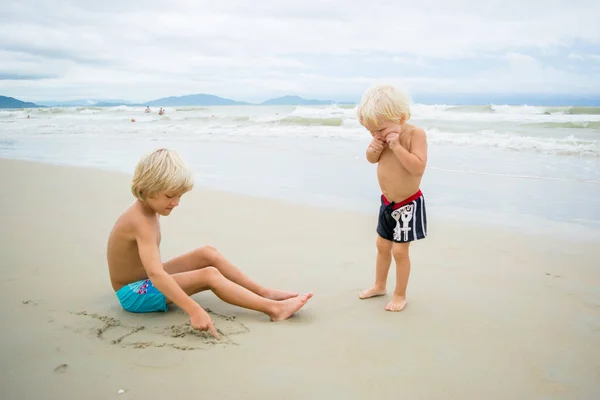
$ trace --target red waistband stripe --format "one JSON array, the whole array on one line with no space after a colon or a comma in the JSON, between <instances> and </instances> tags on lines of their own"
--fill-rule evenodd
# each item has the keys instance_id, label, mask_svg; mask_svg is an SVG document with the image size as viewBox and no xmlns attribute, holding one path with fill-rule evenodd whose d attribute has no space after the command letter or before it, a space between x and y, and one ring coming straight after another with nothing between
<instances>
[{"instance_id":1,"label":"red waistband stripe","mask_svg":"<svg viewBox=\"0 0 600 400\"><path fill-rule=\"evenodd\" d=\"M398 203L394 203L392 209L396 210L397 209L417 199L422 196L422 192L420 189L418 192L404 200ZM385 205L388 206L393 203L388 201L388 199L382 193L381 198L382 200Z\"/></svg>"}]
</instances>

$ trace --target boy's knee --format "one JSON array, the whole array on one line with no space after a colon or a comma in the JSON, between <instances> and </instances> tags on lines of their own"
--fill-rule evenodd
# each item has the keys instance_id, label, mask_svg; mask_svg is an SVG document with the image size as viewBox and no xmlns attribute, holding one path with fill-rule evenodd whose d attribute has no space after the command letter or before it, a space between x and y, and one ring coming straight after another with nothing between
<instances>
[{"instance_id":1,"label":"boy's knee","mask_svg":"<svg viewBox=\"0 0 600 400\"><path fill-rule=\"evenodd\" d=\"M408 259L409 255L409 243L394 243L392 247L392 253L395 260L406 259Z\"/></svg>"},{"instance_id":2,"label":"boy's knee","mask_svg":"<svg viewBox=\"0 0 600 400\"><path fill-rule=\"evenodd\" d=\"M219 281L223 277L219 270L215 267L209 266L199 270L204 276L204 278L211 286Z\"/></svg>"},{"instance_id":3,"label":"boy's knee","mask_svg":"<svg viewBox=\"0 0 600 400\"><path fill-rule=\"evenodd\" d=\"M213 264L220 254L218 250L214 247L209 245L207 245L197 249L197 251L198 255L204 260L208 261Z\"/></svg>"},{"instance_id":4,"label":"boy's knee","mask_svg":"<svg viewBox=\"0 0 600 400\"><path fill-rule=\"evenodd\" d=\"M388 240L384 239L380 236L377 236L376 245L378 252L383 253L389 253L392 249L392 242Z\"/></svg>"}]
</instances>

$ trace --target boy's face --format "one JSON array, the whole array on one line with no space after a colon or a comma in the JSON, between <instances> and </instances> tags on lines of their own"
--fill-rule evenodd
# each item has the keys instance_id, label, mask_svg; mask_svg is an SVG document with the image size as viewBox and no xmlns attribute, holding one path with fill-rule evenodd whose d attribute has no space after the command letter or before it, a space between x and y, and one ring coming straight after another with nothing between
<instances>
[{"instance_id":1,"label":"boy's face","mask_svg":"<svg viewBox=\"0 0 600 400\"><path fill-rule=\"evenodd\" d=\"M386 137L393 132L399 134L402 132L402 123L386 120L381 120L377 123L379 130L370 131L371 135L375 138L385 141Z\"/></svg>"},{"instance_id":2,"label":"boy's face","mask_svg":"<svg viewBox=\"0 0 600 400\"><path fill-rule=\"evenodd\" d=\"M151 198L148 198L147 201L148 205L157 213L164 216L168 216L174 208L178 206L182 195L183 194L175 193L163 192L165 193L160 193Z\"/></svg>"}]
</instances>

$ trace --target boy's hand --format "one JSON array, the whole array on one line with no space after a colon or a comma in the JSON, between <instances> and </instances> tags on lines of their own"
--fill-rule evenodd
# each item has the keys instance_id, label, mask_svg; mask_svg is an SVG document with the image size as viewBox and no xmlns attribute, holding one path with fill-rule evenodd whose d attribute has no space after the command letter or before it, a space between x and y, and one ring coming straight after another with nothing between
<instances>
[{"instance_id":1,"label":"boy's hand","mask_svg":"<svg viewBox=\"0 0 600 400\"><path fill-rule=\"evenodd\" d=\"M383 151L385 143L382 139L373 138L373 139L369 146L369 150L376 153L379 153Z\"/></svg>"},{"instance_id":2,"label":"boy's hand","mask_svg":"<svg viewBox=\"0 0 600 400\"><path fill-rule=\"evenodd\" d=\"M398 146L400 146L400 142L399 139L400 135L399 134L395 132L390 132L386 137L386 141L392 150Z\"/></svg>"},{"instance_id":3,"label":"boy's hand","mask_svg":"<svg viewBox=\"0 0 600 400\"><path fill-rule=\"evenodd\" d=\"M204 309L200 308L197 311L190 315L190 319L191 325L194 329L197 329L203 331L209 331L216 339L220 339L220 337L212 322L210 317Z\"/></svg>"}]
</instances>

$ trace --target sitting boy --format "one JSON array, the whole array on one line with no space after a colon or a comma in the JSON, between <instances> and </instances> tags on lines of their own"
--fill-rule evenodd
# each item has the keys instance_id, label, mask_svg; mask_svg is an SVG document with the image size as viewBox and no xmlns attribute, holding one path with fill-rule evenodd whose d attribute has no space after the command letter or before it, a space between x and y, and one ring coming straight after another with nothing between
<instances>
[{"instance_id":1,"label":"sitting boy","mask_svg":"<svg viewBox=\"0 0 600 400\"><path fill-rule=\"evenodd\" d=\"M168 311L167 304L174 303L188 314L193 328L211 332L214 337L220 338L207 312L189 296L204 290L211 290L220 298L228 303L265 313L274 321L286 319L301 308L312 297L312 293L299 296L295 293L266 288L253 281L232 264L219 252L211 246L199 248L163 263L159 251L161 239L159 216L168 216L179 203L181 196L193 188L192 174L175 151L164 149L158 149L141 159L135 170L132 183L132 191L136 200L117 220L108 239L107 258L111 283L123 308L131 312L145 312Z\"/></svg>"},{"instance_id":2,"label":"sitting boy","mask_svg":"<svg viewBox=\"0 0 600 400\"><path fill-rule=\"evenodd\" d=\"M424 196L420 189L421 182L427 163L427 140L425 131L407 122L411 116L408 98L395 87L388 85L378 85L366 91L358 107L359 122L371 133L372 140L366 151L366 159L371 163L378 163L377 176L382 194L378 220L376 245L377 249L375 283L371 288L361 291L359 297L363 299L385 295L388 271L393 257L396 265L396 284L392 299L384 309L391 311L402 311L407 303L406 294L411 264L409 256L409 247L412 242L426 237L427 222Z\"/></svg>"}]
</instances>

